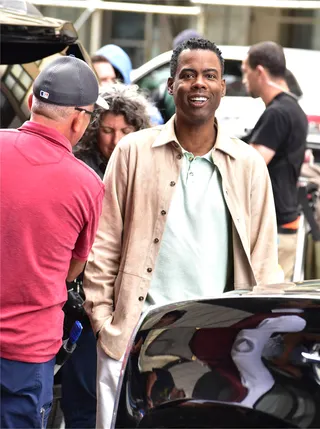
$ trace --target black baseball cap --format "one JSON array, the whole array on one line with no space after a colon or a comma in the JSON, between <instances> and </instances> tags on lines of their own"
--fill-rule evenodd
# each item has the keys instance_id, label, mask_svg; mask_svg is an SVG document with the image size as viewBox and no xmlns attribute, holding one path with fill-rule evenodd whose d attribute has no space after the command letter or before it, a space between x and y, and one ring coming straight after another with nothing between
<instances>
[{"instance_id":1,"label":"black baseball cap","mask_svg":"<svg viewBox=\"0 0 320 429\"><path fill-rule=\"evenodd\" d=\"M33 95L43 102L63 106L73 106L77 107L95 104L105 109L109 108L108 104L103 98L99 96L99 85L96 77L94 73L87 63L73 56L60 56L44 68L36 78L33 85Z\"/></svg>"}]
</instances>

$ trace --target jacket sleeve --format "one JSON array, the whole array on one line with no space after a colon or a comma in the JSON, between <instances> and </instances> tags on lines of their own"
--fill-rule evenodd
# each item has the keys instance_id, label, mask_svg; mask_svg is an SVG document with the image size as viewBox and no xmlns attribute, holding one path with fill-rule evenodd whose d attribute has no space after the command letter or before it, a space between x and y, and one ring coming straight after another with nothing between
<instances>
[{"instance_id":1,"label":"jacket sleeve","mask_svg":"<svg viewBox=\"0 0 320 429\"><path fill-rule=\"evenodd\" d=\"M84 283L83 285L86 299L84 306L89 317L94 331L97 332L107 323L111 323L114 309L114 284L118 274L120 263L122 245L123 223L127 191L127 166L125 150L118 145L114 151L110 159L104 176L105 192L100 220L97 233L92 249L90 253L84 275Z\"/></svg>"},{"instance_id":2,"label":"jacket sleeve","mask_svg":"<svg viewBox=\"0 0 320 429\"><path fill-rule=\"evenodd\" d=\"M251 261L252 267L258 284L268 284L277 283L279 278L278 259L277 231L276 216L272 188L267 167L262 157L257 153L253 166L251 188L251 230L250 239Z\"/></svg>"}]
</instances>

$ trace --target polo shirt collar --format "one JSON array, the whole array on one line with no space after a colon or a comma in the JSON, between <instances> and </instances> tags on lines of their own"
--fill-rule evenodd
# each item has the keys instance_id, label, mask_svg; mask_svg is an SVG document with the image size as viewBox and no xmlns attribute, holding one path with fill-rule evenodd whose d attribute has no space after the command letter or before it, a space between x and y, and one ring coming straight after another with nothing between
<instances>
[{"instance_id":1,"label":"polo shirt collar","mask_svg":"<svg viewBox=\"0 0 320 429\"><path fill-rule=\"evenodd\" d=\"M63 135L58 131L50 127L44 125L37 122L31 121L27 121L18 129L21 131L25 131L29 133L36 134L58 145L63 147L70 152L72 152L72 147L70 141Z\"/></svg>"},{"instance_id":2,"label":"polo shirt collar","mask_svg":"<svg viewBox=\"0 0 320 429\"><path fill-rule=\"evenodd\" d=\"M217 135L215 144L214 149L219 150L227 154L236 159L238 155L237 152L237 146L233 140L227 135L219 124L216 118L215 119L217 130ZM152 147L159 147L169 143L177 143L180 145L175 133L174 125L175 115L172 116L172 117L165 125L161 126L161 131L156 139L152 145Z\"/></svg>"},{"instance_id":3,"label":"polo shirt collar","mask_svg":"<svg viewBox=\"0 0 320 429\"><path fill-rule=\"evenodd\" d=\"M208 161L212 164L214 164L213 159L213 149L210 149L210 151L203 155L194 157L195 159L198 158L206 159ZM184 149L181 145L179 145L184 156L192 155L192 154Z\"/></svg>"}]
</instances>

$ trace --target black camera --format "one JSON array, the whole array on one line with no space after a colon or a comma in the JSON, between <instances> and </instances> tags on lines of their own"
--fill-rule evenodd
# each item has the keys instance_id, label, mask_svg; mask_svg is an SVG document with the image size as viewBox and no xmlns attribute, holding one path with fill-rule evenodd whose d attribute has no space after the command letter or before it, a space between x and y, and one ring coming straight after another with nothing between
<instances>
[{"instance_id":1,"label":"black camera","mask_svg":"<svg viewBox=\"0 0 320 429\"><path fill-rule=\"evenodd\" d=\"M78 277L75 281L71 282L66 282L67 291L68 293L68 297L66 302L63 308L65 314L65 318L64 327L66 331L70 330L74 322L77 320L81 322L86 321L87 319L86 313L83 307L84 299L84 294L82 288L82 279Z\"/></svg>"}]
</instances>

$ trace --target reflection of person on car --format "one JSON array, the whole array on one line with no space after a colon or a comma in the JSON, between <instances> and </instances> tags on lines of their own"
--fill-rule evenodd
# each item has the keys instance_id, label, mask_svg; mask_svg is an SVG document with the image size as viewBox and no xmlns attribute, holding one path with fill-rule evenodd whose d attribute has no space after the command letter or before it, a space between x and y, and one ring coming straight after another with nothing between
<instances>
[{"instance_id":1,"label":"reflection of person on car","mask_svg":"<svg viewBox=\"0 0 320 429\"><path fill-rule=\"evenodd\" d=\"M289 419L295 424L301 427L308 427L314 417L316 410L316 400L310 395L308 384L302 389L289 381L300 375L288 370L288 365L280 365L281 361L277 363L275 358L291 352L290 361L298 360L299 365L303 364L301 353L303 349L301 342L304 333L302 332L306 325L306 321L299 315L290 315L286 314L275 318L266 318L254 329L242 329L235 339L231 354L240 374L242 383L247 388L247 395L240 401L241 405L272 414L283 419ZM295 354L292 348L286 353L285 348L287 344L279 339L279 335L274 336L275 333L284 333L298 339L293 343L297 349ZM277 382L277 369L288 374L288 379ZM266 366L262 359L269 360L275 364L273 374Z\"/></svg>"},{"instance_id":2,"label":"reflection of person on car","mask_svg":"<svg viewBox=\"0 0 320 429\"><path fill-rule=\"evenodd\" d=\"M245 319L228 328L209 328L197 330L194 334L190 342L190 348L198 360L209 365L214 374L211 376L206 374L204 378L210 378L223 387L210 392L210 395L217 395L214 399L231 401L241 403L246 400L250 392L250 382L248 385L243 381L241 372L237 364L238 356L241 363L240 353L235 353L235 345L238 337L240 342L241 333L251 332L253 336L261 339L256 341L260 348L264 346L274 331L272 331L276 326L281 332L281 321L284 329L284 321L287 325L291 321L292 325L283 331L297 332L305 327L305 321L301 317L293 315L287 316L282 316L271 314L260 314ZM253 346L247 350L246 356L249 370L254 368L255 361L250 363L249 350L255 353L255 359L258 355L257 363L261 362L261 355L258 348L254 348L255 343L252 341ZM259 376L260 366L255 373L258 378L256 381L256 389L267 389L272 387L271 383L259 386ZM195 387L196 395L201 395L200 384ZM202 386L205 388L205 381ZM267 325L265 321L269 321Z\"/></svg>"},{"instance_id":3,"label":"reflection of person on car","mask_svg":"<svg viewBox=\"0 0 320 429\"><path fill-rule=\"evenodd\" d=\"M187 311L181 310L173 310L163 315L160 320L153 324L152 329L153 330L161 330L162 333L165 327L172 325L175 321L176 321L180 319L185 313ZM149 332L148 330L144 331L139 331L139 332L135 340L135 344L132 346L131 353L135 354L140 352L141 347L144 343L147 338L148 338Z\"/></svg>"},{"instance_id":4,"label":"reflection of person on car","mask_svg":"<svg viewBox=\"0 0 320 429\"><path fill-rule=\"evenodd\" d=\"M146 379L146 391L148 408L152 408L164 402L185 398L185 393L183 389L179 389L175 386L173 378L171 374L168 370L161 368L153 368L151 372L146 373L142 374Z\"/></svg>"},{"instance_id":5,"label":"reflection of person on car","mask_svg":"<svg viewBox=\"0 0 320 429\"><path fill-rule=\"evenodd\" d=\"M180 356L170 350L167 346L167 342L162 346L160 337L165 333L168 332L170 337L170 332L174 332L176 329L165 329L174 324L174 322L178 320L185 314L185 310L173 310L162 316L160 320L154 323L151 330L147 330L139 331L131 350L131 360L135 362L142 372L151 371L153 367L159 368L175 361L179 360ZM157 348L160 342L160 348L167 350L160 354L158 349L155 353L150 352L154 344Z\"/></svg>"},{"instance_id":6,"label":"reflection of person on car","mask_svg":"<svg viewBox=\"0 0 320 429\"><path fill-rule=\"evenodd\" d=\"M300 332L305 328L306 324L305 320L299 316L295 315L284 315L276 318L267 318L260 323L255 329L244 329L240 331L235 340L231 351L231 355L234 362L237 367L240 374L242 383L247 388L247 394L240 404L252 407L261 396L271 389L274 384L274 380L271 374L261 360L265 346L272 335L276 332Z\"/></svg>"}]
</instances>

